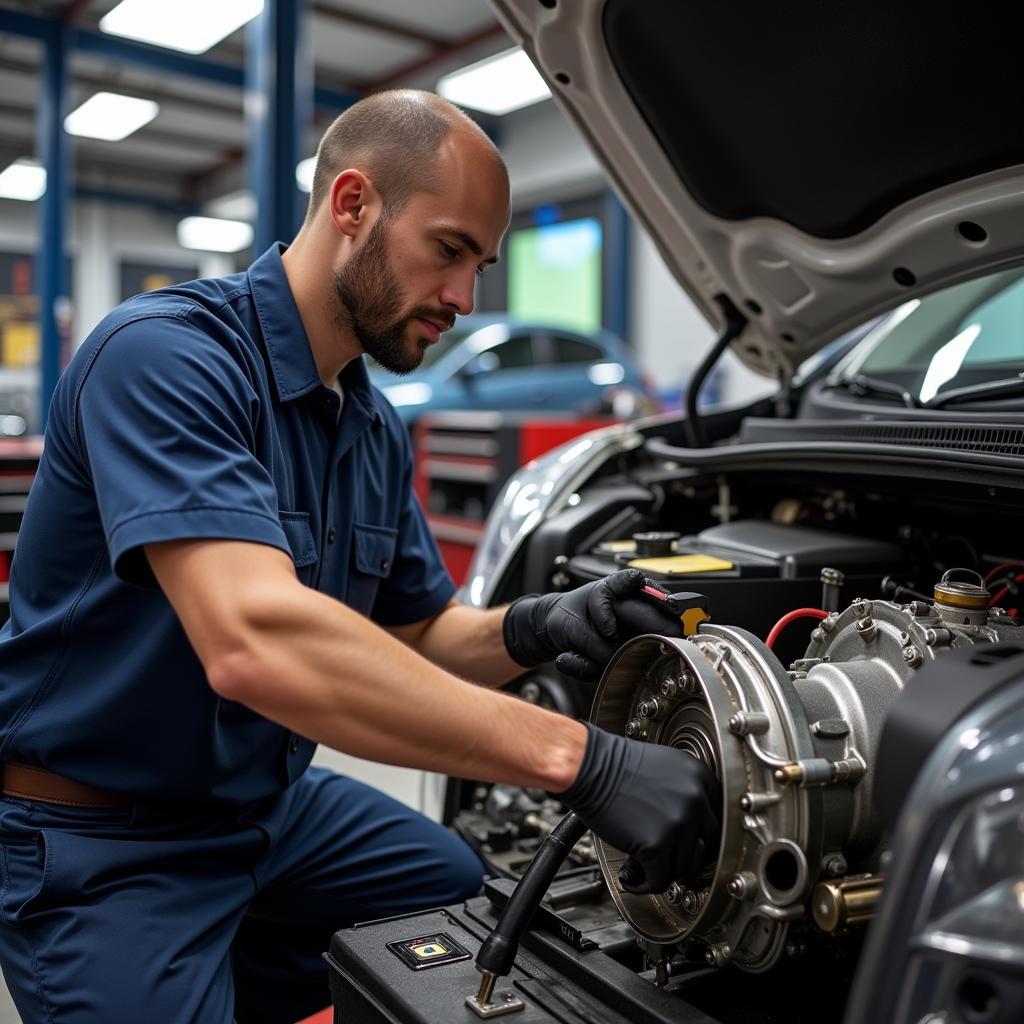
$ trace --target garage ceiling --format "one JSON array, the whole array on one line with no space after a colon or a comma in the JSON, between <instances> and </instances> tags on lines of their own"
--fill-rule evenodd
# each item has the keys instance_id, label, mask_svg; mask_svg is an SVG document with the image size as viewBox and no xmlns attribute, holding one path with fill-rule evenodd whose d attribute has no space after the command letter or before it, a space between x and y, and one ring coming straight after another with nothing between
<instances>
[{"instance_id":1,"label":"garage ceiling","mask_svg":"<svg viewBox=\"0 0 1024 1024\"><path fill-rule=\"evenodd\" d=\"M142 196L193 206L245 186L246 137L242 89L129 65L93 54L77 53L72 56L70 110L101 89L157 100L161 107L157 118L125 140L116 143L74 137L75 186L126 197ZM307 0L307 33L317 88L359 95L396 85L432 89L442 74L510 47L486 0ZM68 20L77 28L98 32L98 22L119 0L0 0L0 167L17 157L34 156L36 112L40 87L41 44L3 31L5 12ZM242 69L245 62L245 32L242 28L198 58ZM310 156L324 127L338 111L317 108L306 141Z\"/></svg>"}]
</instances>

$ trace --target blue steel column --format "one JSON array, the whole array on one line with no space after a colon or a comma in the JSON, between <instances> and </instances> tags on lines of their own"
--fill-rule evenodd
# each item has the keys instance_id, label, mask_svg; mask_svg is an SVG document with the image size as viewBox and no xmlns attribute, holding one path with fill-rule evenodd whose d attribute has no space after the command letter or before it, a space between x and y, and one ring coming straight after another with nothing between
<instances>
[{"instance_id":1,"label":"blue steel column","mask_svg":"<svg viewBox=\"0 0 1024 1024\"><path fill-rule=\"evenodd\" d=\"M64 333L70 309L66 268L66 232L70 209L70 144L62 123L67 112L67 29L55 21L46 38L37 126L37 156L46 171L46 190L38 205L38 247L35 261L41 342L40 369L40 428L45 425L51 398L60 374Z\"/></svg>"},{"instance_id":2,"label":"blue steel column","mask_svg":"<svg viewBox=\"0 0 1024 1024\"><path fill-rule=\"evenodd\" d=\"M628 212L614 191L610 189L606 193L604 217L604 286L603 317L604 325L628 343L630 327L629 318L629 269L631 221Z\"/></svg>"},{"instance_id":3,"label":"blue steel column","mask_svg":"<svg viewBox=\"0 0 1024 1024\"><path fill-rule=\"evenodd\" d=\"M262 13L249 24L247 31L246 108L249 138L249 178L258 208L253 249L258 255L276 240L290 242L298 228L305 210L306 197L296 186L295 167L303 152L303 142L312 112L313 95L311 67L303 42L306 0L266 0Z\"/></svg>"}]
</instances>

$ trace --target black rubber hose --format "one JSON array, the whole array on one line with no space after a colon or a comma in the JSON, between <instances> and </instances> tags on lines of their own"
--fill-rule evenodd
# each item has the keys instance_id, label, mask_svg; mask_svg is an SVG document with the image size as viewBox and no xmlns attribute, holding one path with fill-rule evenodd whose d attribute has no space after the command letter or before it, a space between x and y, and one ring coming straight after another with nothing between
<instances>
[{"instance_id":1,"label":"black rubber hose","mask_svg":"<svg viewBox=\"0 0 1024 1024\"><path fill-rule=\"evenodd\" d=\"M586 832L588 828L574 812L569 812L559 822L545 840L521 878L501 913L493 931L483 943L476 957L477 970L501 977L510 972L516 956L521 936L533 916L558 870L576 843Z\"/></svg>"},{"instance_id":2,"label":"black rubber hose","mask_svg":"<svg viewBox=\"0 0 1024 1024\"><path fill-rule=\"evenodd\" d=\"M706 440L699 416L697 406L699 394L704 381L731 342L741 333L748 321L725 294L714 296L723 311L726 323L723 331L692 376L686 395L686 416L684 424L688 445L692 448L703 448Z\"/></svg>"}]
</instances>

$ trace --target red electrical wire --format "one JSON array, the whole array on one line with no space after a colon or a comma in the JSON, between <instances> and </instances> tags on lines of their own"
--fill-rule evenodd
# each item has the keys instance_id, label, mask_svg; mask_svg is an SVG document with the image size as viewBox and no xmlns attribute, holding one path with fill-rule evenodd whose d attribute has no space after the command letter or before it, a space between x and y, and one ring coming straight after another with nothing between
<instances>
[{"instance_id":1,"label":"red electrical wire","mask_svg":"<svg viewBox=\"0 0 1024 1024\"><path fill-rule=\"evenodd\" d=\"M987 572L984 577L985 582L989 582L999 574L1009 568L1020 567L1024 568L1024 562L1018 561L1010 561L999 564Z\"/></svg>"},{"instance_id":2,"label":"red electrical wire","mask_svg":"<svg viewBox=\"0 0 1024 1024\"><path fill-rule=\"evenodd\" d=\"M990 601L990 607L995 605L1004 598L1011 592L1011 585L1005 586L992 597ZM1014 585L1024 582L1024 572L1015 576L1013 580Z\"/></svg>"},{"instance_id":3,"label":"red electrical wire","mask_svg":"<svg viewBox=\"0 0 1024 1024\"><path fill-rule=\"evenodd\" d=\"M819 609L809 608L800 608L786 614L773 626L766 639L766 645L769 649L773 648L774 643L782 629L791 622L801 618L814 618L820 620L825 619L829 613Z\"/></svg>"}]
</instances>

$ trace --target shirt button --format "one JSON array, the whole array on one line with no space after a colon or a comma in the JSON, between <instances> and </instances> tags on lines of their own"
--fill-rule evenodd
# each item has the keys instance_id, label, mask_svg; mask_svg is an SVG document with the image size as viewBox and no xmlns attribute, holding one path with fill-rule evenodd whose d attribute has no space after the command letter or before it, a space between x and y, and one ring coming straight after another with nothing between
<instances>
[{"instance_id":1,"label":"shirt button","mask_svg":"<svg viewBox=\"0 0 1024 1024\"><path fill-rule=\"evenodd\" d=\"M293 754L297 754L300 746L298 738L293 737L290 743L290 752Z\"/></svg>"},{"instance_id":2,"label":"shirt button","mask_svg":"<svg viewBox=\"0 0 1024 1024\"><path fill-rule=\"evenodd\" d=\"M328 531L327 535L327 539L328 543L334 543L336 539L336 529L332 527Z\"/></svg>"},{"instance_id":3,"label":"shirt button","mask_svg":"<svg viewBox=\"0 0 1024 1024\"><path fill-rule=\"evenodd\" d=\"M380 565L381 570L385 572L389 570L390 566L390 561L387 559L382 559Z\"/></svg>"}]
</instances>

